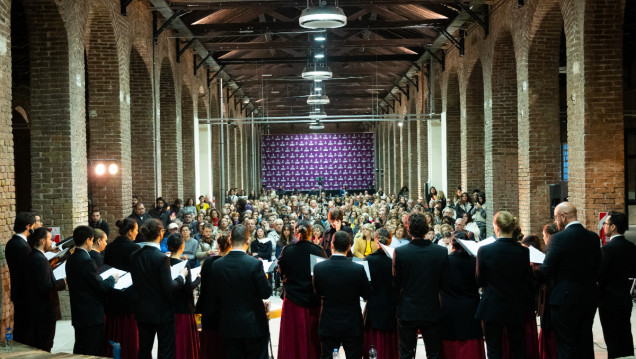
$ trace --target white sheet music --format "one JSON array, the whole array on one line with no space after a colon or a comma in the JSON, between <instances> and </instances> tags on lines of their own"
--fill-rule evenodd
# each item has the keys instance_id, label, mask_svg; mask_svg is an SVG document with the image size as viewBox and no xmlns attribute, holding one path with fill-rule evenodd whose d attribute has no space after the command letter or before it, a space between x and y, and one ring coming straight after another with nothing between
<instances>
[{"instance_id":1,"label":"white sheet music","mask_svg":"<svg viewBox=\"0 0 636 359\"><path fill-rule=\"evenodd\" d=\"M107 279L110 276L115 275L113 274L118 274L120 277L127 273L126 271L120 270L116 268L111 268L101 273L100 275L103 280Z\"/></svg>"},{"instance_id":2,"label":"white sheet music","mask_svg":"<svg viewBox=\"0 0 636 359\"><path fill-rule=\"evenodd\" d=\"M328 259L322 257L311 254L310 255L310 269L311 275L313 275L313 271L315 264L319 263Z\"/></svg>"},{"instance_id":3,"label":"white sheet music","mask_svg":"<svg viewBox=\"0 0 636 359\"><path fill-rule=\"evenodd\" d=\"M366 273L368 280L371 281L370 272L369 268L368 263L367 261L354 261L352 262L363 266L364 269Z\"/></svg>"},{"instance_id":4,"label":"white sheet music","mask_svg":"<svg viewBox=\"0 0 636 359\"><path fill-rule=\"evenodd\" d=\"M394 248L384 245L380 243L381 248L383 249L385 253L389 258L393 259L393 255L394 255L395 248Z\"/></svg>"},{"instance_id":5,"label":"white sheet music","mask_svg":"<svg viewBox=\"0 0 636 359\"><path fill-rule=\"evenodd\" d=\"M66 261L53 270L53 273L55 280L66 278L66 271L65 269L66 265Z\"/></svg>"},{"instance_id":6,"label":"white sheet music","mask_svg":"<svg viewBox=\"0 0 636 359\"><path fill-rule=\"evenodd\" d=\"M200 266L193 268L190 269L190 277L192 282L194 282L196 279L198 275L201 271L202 267Z\"/></svg>"},{"instance_id":7,"label":"white sheet music","mask_svg":"<svg viewBox=\"0 0 636 359\"><path fill-rule=\"evenodd\" d=\"M126 274L122 275L115 284L114 288L120 290L121 290L125 289L129 287L133 284L132 277L127 271Z\"/></svg>"},{"instance_id":8,"label":"white sheet music","mask_svg":"<svg viewBox=\"0 0 636 359\"><path fill-rule=\"evenodd\" d=\"M50 260L56 257L61 257L70 249L68 248L65 249L59 252L45 252L44 254L47 259L47 260L51 261Z\"/></svg>"},{"instance_id":9,"label":"white sheet music","mask_svg":"<svg viewBox=\"0 0 636 359\"><path fill-rule=\"evenodd\" d=\"M496 238L492 237L491 237L479 242L475 242L471 240L466 240L458 239L461 245L466 249L469 254L473 256L477 256L477 253L480 247L490 244L496 241Z\"/></svg>"},{"instance_id":10,"label":"white sheet music","mask_svg":"<svg viewBox=\"0 0 636 359\"><path fill-rule=\"evenodd\" d=\"M533 263L542 264L545 258L545 254L543 253L539 250L532 246L529 246L530 254L530 262Z\"/></svg>"},{"instance_id":11,"label":"white sheet music","mask_svg":"<svg viewBox=\"0 0 636 359\"><path fill-rule=\"evenodd\" d=\"M171 266L171 269L172 279L175 279L179 276L179 272L186 266L187 262L188 261L182 261L178 263Z\"/></svg>"}]
</instances>

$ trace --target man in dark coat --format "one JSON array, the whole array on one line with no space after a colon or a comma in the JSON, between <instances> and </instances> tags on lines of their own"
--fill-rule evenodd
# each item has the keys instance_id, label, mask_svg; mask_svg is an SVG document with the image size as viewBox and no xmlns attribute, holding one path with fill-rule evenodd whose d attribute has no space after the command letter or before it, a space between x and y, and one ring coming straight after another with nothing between
<instances>
[{"instance_id":1,"label":"man in dark coat","mask_svg":"<svg viewBox=\"0 0 636 359\"><path fill-rule=\"evenodd\" d=\"M152 218L151 216L146 213L145 212L145 207L142 202L138 202L135 206L133 212L128 218L133 218L136 222L137 220L138 228L141 228L144 222Z\"/></svg>"},{"instance_id":2,"label":"man in dark coat","mask_svg":"<svg viewBox=\"0 0 636 359\"><path fill-rule=\"evenodd\" d=\"M630 319L633 305L630 291L632 283L630 279L636 277L636 245L625 238L624 234L628 225L626 214L618 212L610 212L605 218L603 225L606 235L611 238L608 243L602 247L602 257L598 280L601 293L599 304L599 314L609 358L634 356L634 350Z\"/></svg>"},{"instance_id":3,"label":"man in dark coat","mask_svg":"<svg viewBox=\"0 0 636 359\"><path fill-rule=\"evenodd\" d=\"M269 298L272 292L271 286L265 274L261 260L245 254L245 247L249 237L249 232L244 225L236 225L233 229L231 235L232 250L224 257L215 261L210 270L211 275L210 282L212 288L218 288L213 292L212 308L221 308L219 323L219 332L225 339L227 358L245 358L264 359L268 358L267 346L270 334L268 321L264 305L262 300Z\"/></svg>"},{"instance_id":4,"label":"man in dark coat","mask_svg":"<svg viewBox=\"0 0 636 359\"><path fill-rule=\"evenodd\" d=\"M441 354L441 342L440 325L441 313L439 295L441 288L446 281L448 264L448 253L446 248L434 244L423 236L429 231L426 219L422 214L416 213L410 215L406 221L409 233L413 239L407 244L395 249L393 260L393 284L399 295L397 312L400 358L413 358L415 354L418 329L422 334L428 358L439 358Z\"/></svg>"},{"instance_id":5,"label":"man in dark coat","mask_svg":"<svg viewBox=\"0 0 636 359\"><path fill-rule=\"evenodd\" d=\"M322 298L322 306L318 331L322 344L321 359L331 358L334 350L343 345L347 357L360 358L363 353L363 320L360 308L360 298L369 299L372 291L364 268L345 257L351 246L348 233L341 231L337 231L331 243L332 255L329 259L315 265L313 282L315 293Z\"/></svg>"},{"instance_id":6,"label":"man in dark coat","mask_svg":"<svg viewBox=\"0 0 636 359\"><path fill-rule=\"evenodd\" d=\"M541 271L548 279L553 281L554 285L549 304L557 340L557 349L559 358L593 358L594 354L592 328L599 296L599 290L597 284L597 275L601 260L600 240L597 234L584 228L577 220L577 210L573 205L567 202L563 202L556 207L554 211L555 222L560 231L551 237L545 260L541 267Z\"/></svg>"},{"instance_id":7,"label":"man in dark coat","mask_svg":"<svg viewBox=\"0 0 636 359\"><path fill-rule=\"evenodd\" d=\"M75 330L75 341L73 353L87 355L104 356L105 352L104 299L107 292L111 290L118 279L118 275L111 276L104 280L98 275L96 265L89 254L92 248L94 232L90 226L79 226L72 232L76 247L74 252L67 261L66 270L71 309L72 323Z\"/></svg>"},{"instance_id":8,"label":"man in dark coat","mask_svg":"<svg viewBox=\"0 0 636 359\"><path fill-rule=\"evenodd\" d=\"M7 243L5 249L5 254L10 273L11 291L11 300L14 306L14 324L13 333L15 341L24 343L27 338L27 331L29 323L29 309L27 303L27 284L25 263L32 250L27 241L28 235L32 232L36 222L35 217L32 213L21 212L17 214L14 224L14 231L15 233Z\"/></svg>"},{"instance_id":9,"label":"man in dark coat","mask_svg":"<svg viewBox=\"0 0 636 359\"><path fill-rule=\"evenodd\" d=\"M103 231L108 237L109 235L109 226L107 222L101 217L101 213L99 209L94 208L91 212L91 214L89 222L89 226L95 229L99 229Z\"/></svg>"}]
</instances>

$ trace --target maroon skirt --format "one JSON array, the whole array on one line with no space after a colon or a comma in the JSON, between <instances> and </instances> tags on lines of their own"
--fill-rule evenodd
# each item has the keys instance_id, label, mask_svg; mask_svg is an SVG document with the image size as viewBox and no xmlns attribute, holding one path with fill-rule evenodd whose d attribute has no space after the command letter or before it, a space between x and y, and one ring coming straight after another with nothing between
<instances>
[{"instance_id":1,"label":"maroon skirt","mask_svg":"<svg viewBox=\"0 0 636 359\"><path fill-rule=\"evenodd\" d=\"M555 330L545 329L542 328L539 334L539 353L541 359L557 359L557 352L556 335L554 331Z\"/></svg>"},{"instance_id":2,"label":"maroon skirt","mask_svg":"<svg viewBox=\"0 0 636 359\"><path fill-rule=\"evenodd\" d=\"M447 359L461 358L470 359L486 359L484 343L484 338L483 338L464 340L460 341L444 340L442 342L442 358Z\"/></svg>"},{"instance_id":3,"label":"maroon skirt","mask_svg":"<svg viewBox=\"0 0 636 359\"><path fill-rule=\"evenodd\" d=\"M525 359L539 359L540 356L539 351L539 345L538 338L536 317L534 313L529 311L526 314L524 326L525 354ZM502 344L502 358L505 359L512 358L512 354L510 348L506 329L504 328Z\"/></svg>"},{"instance_id":4,"label":"maroon skirt","mask_svg":"<svg viewBox=\"0 0 636 359\"><path fill-rule=\"evenodd\" d=\"M226 357L224 342L220 336L218 331L203 330L199 333L200 343L200 357L203 359L225 359Z\"/></svg>"},{"instance_id":5,"label":"maroon skirt","mask_svg":"<svg viewBox=\"0 0 636 359\"><path fill-rule=\"evenodd\" d=\"M377 358L399 358L399 351L397 330L390 331L371 329L373 328L365 328L364 337L364 358L367 359L372 344L377 352Z\"/></svg>"},{"instance_id":6,"label":"maroon skirt","mask_svg":"<svg viewBox=\"0 0 636 359\"><path fill-rule=\"evenodd\" d=\"M284 298L282 307L278 349L278 359L295 359L299 358L316 359L320 358L321 348L321 342L318 333L318 326L321 307L306 308L297 305L287 298Z\"/></svg>"},{"instance_id":7,"label":"maroon skirt","mask_svg":"<svg viewBox=\"0 0 636 359\"><path fill-rule=\"evenodd\" d=\"M137 324L133 314L118 314L108 313L105 317L105 329L107 341L107 357L113 357L113 351L109 341L120 343L121 349L121 359L132 359L137 358L139 346L138 345L138 333Z\"/></svg>"},{"instance_id":8,"label":"maroon skirt","mask_svg":"<svg viewBox=\"0 0 636 359\"><path fill-rule=\"evenodd\" d=\"M198 331L194 314L175 314L175 325L176 339L175 337L176 355L177 359L199 359L199 342Z\"/></svg>"}]
</instances>

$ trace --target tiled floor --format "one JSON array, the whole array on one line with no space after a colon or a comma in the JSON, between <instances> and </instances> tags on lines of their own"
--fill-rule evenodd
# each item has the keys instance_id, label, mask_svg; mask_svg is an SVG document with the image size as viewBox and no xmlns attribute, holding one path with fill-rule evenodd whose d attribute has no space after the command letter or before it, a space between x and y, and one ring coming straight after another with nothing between
<instances>
[{"instance_id":1,"label":"tiled floor","mask_svg":"<svg viewBox=\"0 0 636 359\"><path fill-rule=\"evenodd\" d=\"M65 321L58 321L54 345L52 352L57 353L63 352L71 354L74 341L74 331L69 320ZM595 357L599 359L603 359L607 358L607 354L603 337L601 326L597 314L593 329L595 349ZM274 353L277 353L278 337L279 333L280 319L274 319L270 321L270 331L272 339L272 345ZM418 343L418 349L416 358L425 358L425 351L421 339ZM271 298L272 308L279 308L282 304L281 298L273 297ZM636 335L636 310L633 310L631 322L632 324L632 333ZM156 357L157 341L155 340L154 356Z\"/></svg>"}]
</instances>

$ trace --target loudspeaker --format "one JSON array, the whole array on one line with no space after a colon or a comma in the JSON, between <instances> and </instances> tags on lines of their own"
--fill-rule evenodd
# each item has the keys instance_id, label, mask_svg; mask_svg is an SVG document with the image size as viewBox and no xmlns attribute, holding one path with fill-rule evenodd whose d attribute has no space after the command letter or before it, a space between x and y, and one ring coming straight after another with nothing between
<instances>
[{"instance_id":1,"label":"loudspeaker","mask_svg":"<svg viewBox=\"0 0 636 359\"><path fill-rule=\"evenodd\" d=\"M553 218L555 208L558 204L562 202L567 201L568 197L568 181L562 181L558 183L550 185L550 214L551 218Z\"/></svg>"}]
</instances>

